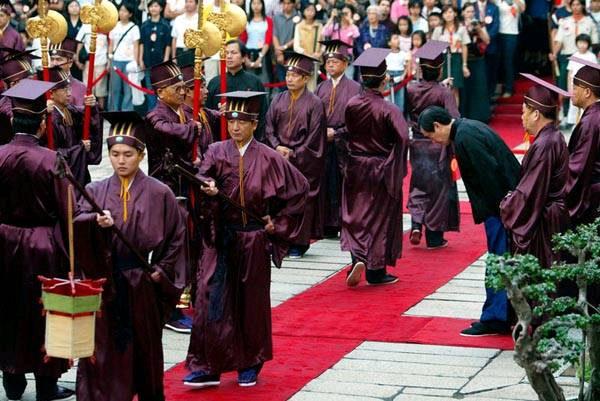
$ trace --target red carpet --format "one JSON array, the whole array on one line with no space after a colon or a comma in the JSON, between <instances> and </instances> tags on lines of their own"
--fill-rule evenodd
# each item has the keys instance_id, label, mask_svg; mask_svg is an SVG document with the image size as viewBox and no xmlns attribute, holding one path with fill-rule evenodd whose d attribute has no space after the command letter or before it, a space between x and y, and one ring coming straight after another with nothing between
<instances>
[{"instance_id":1,"label":"red carpet","mask_svg":"<svg viewBox=\"0 0 600 401\"><path fill-rule=\"evenodd\" d=\"M266 363L256 387L241 389L237 386L235 373L224 374L220 388L194 391L183 386L182 379L187 372L181 363L165 373L165 391L167 400L242 400L281 401L286 400L364 341L378 341L512 349L514 344L509 336L477 338L460 337L459 331L468 326L471 321L460 319L402 316L404 312L453 278L480 257L486 249L483 227L473 225L469 203L461 202L461 233L448 233L449 247L440 251L429 251L422 247L412 247L405 237L403 257L391 271L401 279L398 284L385 287L369 287L363 284L352 290L345 287L345 272L341 272L320 284L296 296L273 309L274 360ZM503 99L496 109L496 116L490 124L503 138L512 149L524 142L520 116L521 94L508 99ZM522 82L518 82L515 89L521 93L528 87ZM405 198L408 192L409 175L404 182Z\"/></svg>"}]
</instances>

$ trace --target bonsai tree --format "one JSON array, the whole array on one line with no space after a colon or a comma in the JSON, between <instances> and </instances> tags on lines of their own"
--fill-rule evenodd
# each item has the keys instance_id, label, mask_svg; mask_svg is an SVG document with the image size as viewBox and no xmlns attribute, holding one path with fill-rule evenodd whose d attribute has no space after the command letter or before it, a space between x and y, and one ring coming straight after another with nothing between
<instances>
[{"instance_id":1,"label":"bonsai tree","mask_svg":"<svg viewBox=\"0 0 600 401\"><path fill-rule=\"evenodd\" d=\"M600 401L600 313L588 300L588 287L600 282L600 250L600 219L593 223L579 226L576 230L555 236L555 251L560 252L562 261L553 265L551 269L542 268L535 257L528 255L503 256L489 255L488 260L488 274L486 280L488 286L497 289L506 289L518 319L513 331L513 338L515 342L515 362L526 371L529 382L541 401L566 401L563 392L552 374L563 363L579 364L584 371L586 343L590 357L591 373L589 385L584 393L585 374L581 374L580 401ZM559 293L559 283L563 287L568 283L572 283L573 292L567 294ZM574 329L583 332L583 341L573 336Z\"/></svg>"}]
</instances>

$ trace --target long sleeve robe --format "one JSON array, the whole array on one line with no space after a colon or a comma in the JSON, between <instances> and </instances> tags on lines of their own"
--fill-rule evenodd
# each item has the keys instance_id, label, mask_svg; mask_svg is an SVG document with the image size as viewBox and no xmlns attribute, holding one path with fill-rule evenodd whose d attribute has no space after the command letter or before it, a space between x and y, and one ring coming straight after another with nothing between
<instances>
[{"instance_id":1,"label":"long sleeve robe","mask_svg":"<svg viewBox=\"0 0 600 401\"><path fill-rule=\"evenodd\" d=\"M88 165L96 165L100 164L102 157L102 130L95 125L98 121L95 109L92 109L92 114L90 132L91 148L89 152L86 151L82 142L83 134L83 108L69 104L67 110L71 117L70 121L55 107L52 114L52 120L55 149L65 157L71 170L77 181L84 185L90 182L91 178L88 169Z\"/></svg>"},{"instance_id":2,"label":"long sleeve robe","mask_svg":"<svg viewBox=\"0 0 600 401\"><path fill-rule=\"evenodd\" d=\"M459 113L455 98L450 90L435 82L422 81L408 86L406 96L406 112L412 132L412 138L410 148L411 177L410 182L410 192L407 207L411 215L413 222L424 225L428 229L432 231L458 231L460 218L457 186L452 177L450 166L452 156L449 148L435 143L421 134L418 125L418 119L421 112L430 106L435 105L445 108L453 118L459 118Z\"/></svg>"},{"instance_id":3,"label":"long sleeve robe","mask_svg":"<svg viewBox=\"0 0 600 401\"><path fill-rule=\"evenodd\" d=\"M200 120L202 126L198 135L199 139L198 146L198 154L200 158L205 154L210 144L214 142L220 141L220 113L214 110L202 108L200 112L201 115ZM183 107L186 115L193 117L193 109L185 104Z\"/></svg>"},{"instance_id":4,"label":"long sleeve robe","mask_svg":"<svg viewBox=\"0 0 600 401\"><path fill-rule=\"evenodd\" d=\"M488 217L500 217L500 203L509 191L514 190L519 181L521 166L512 152L498 134L485 124L474 120L461 118L453 121L450 134L450 140L453 144L456 157L471 205L475 224L483 223Z\"/></svg>"},{"instance_id":5,"label":"long sleeve robe","mask_svg":"<svg viewBox=\"0 0 600 401\"><path fill-rule=\"evenodd\" d=\"M67 181L54 176L56 152L40 146L37 139L30 135L16 135L10 143L0 147L0 235L0 322L0 370L11 373L24 373L33 372L39 375L57 378L68 369L67 360L52 358L47 364L43 360L44 355L41 350L45 339L45 319L42 315L42 306L39 302L41 295L41 284L37 278L38 274L48 277L67 278L68 264L66 248L67 196Z\"/></svg>"},{"instance_id":6,"label":"long sleeve robe","mask_svg":"<svg viewBox=\"0 0 600 401\"><path fill-rule=\"evenodd\" d=\"M409 142L407 125L399 109L394 105L386 101L380 93L371 89L365 89L360 95L352 98L346 107L345 118L347 132L344 135L349 153L343 170L344 178L342 189L342 221L341 244L343 250L350 251L356 259L365 263L368 269L375 270L382 269L389 265L393 266L402 253L402 182L407 172L407 155Z\"/></svg>"},{"instance_id":7,"label":"long sleeve robe","mask_svg":"<svg viewBox=\"0 0 600 401\"><path fill-rule=\"evenodd\" d=\"M296 101L292 101L289 90L278 94L273 100L267 113L265 137L266 143L275 150L279 146L290 148L293 152L289 160L308 180L310 187L301 235L297 239L297 245L308 245L311 238L321 238L323 229L323 199L319 195L325 174L326 128L326 119L323 104L319 98L305 89Z\"/></svg>"},{"instance_id":8,"label":"long sleeve robe","mask_svg":"<svg viewBox=\"0 0 600 401\"><path fill-rule=\"evenodd\" d=\"M10 98L6 97L2 97L0 100L0 145L8 144L13 137L11 119L12 121L12 103Z\"/></svg>"},{"instance_id":9,"label":"long sleeve robe","mask_svg":"<svg viewBox=\"0 0 600 401\"><path fill-rule=\"evenodd\" d=\"M573 226L591 222L600 215L598 211L600 204L600 103L594 103L585 110L579 122L573 131L568 145L569 155L569 175L567 183L567 193L566 202L572 221Z\"/></svg>"},{"instance_id":10,"label":"long sleeve robe","mask_svg":"<svg viewBox=\"0 0 600 401\"><path fill-rule=\"evenodd\" d=\"M9 23L6 27L2 33L0 37L0 48L9 48L18 51L25 51L25 45L21 36L16 29L13 28ZM0 51L0 58L5 57L8 53L4 51Z\"/></svg>"},{"instance_id":11,"label":"long sleeve robe","mask_svg":"<svg viewBox=\"0 0 600 401\"><path fill-rule=\"evenodd\" d=\"M103 295L102 314L96 319L95 362L85 359L79 361L77 376L77 401L131 401L136 392L141 399L163 399L163 369L162 330L165 314L169 314L176 304L187 281L185 246L185 219L171 190L160 182L146 175L140 169L129 187L130 198L127 204L127 221L123 219L124 205L120 197L121 181L116 174L106 179L89 184L86 189L102 210L110 210L116 225L145 259L151 254L150 265L162 275L160 283L153 282L148 273L140 267L140 263L123 243L108 230L100 228L96 221L96 215L84 198L80 200L80 212L75 221L77 244L81 267L86 278L108 278Z\"/></svg>"},{"instance_id":12,"label":"long sleeve robe","mask_svg":"<svg viewBox=\"0 0 600 401\"><path fill-rule=\"evenodd\" d=\"M552 236L568 228L569 218L568 211L565 205L566 190L565 186L568 175L568 152L566 143L562 134L553 124L547 124L538 134L523 160L521 178L515 190L500 203L501 219L506 229L510 232L512 252L520 254L528 253L536 256L543 267L550 267L554 258L554 254L552 250Z\"/></svg>"},{"instance_id":13,"label":"long sleeve robe","mask_svg":"<svg viewBox=\"0 0 600 401\"><path fill-rule=\"evenodd\" d=\"M359 83L342 75L338 84L334 87L331 78L320 83L315 91L315 95L321 99L325 107L325 112L327 120L326 128L334 128L338 137L345 125L344 119L346 106L351 98L360 93L361 87ZM338 231L341 227L341 213L340 209L341 195L341 165L337 153L337 149L334 141L326 143L326 175L322 187L321 193L324 198L325 205L324 214L324 227Z\"/></svg>"},{"instance_id":14,"label":"long sleeve robe","mask_svg":"<svg viewBox=\"0 0 600 401\"><path fill-rule=\"evenodd\" d=\"M197 125L188 109L182 108L183 116L162 101L158 101L156 107L146 115L147 132L148 166L149 175L168 185L177 196L189 196L186 183L170 174L165 168L163 161L167 148L173 154L175 161L184 167L192 167L192 155L193 144L198 132Z\"/></svg>"},{"instance_id":15,"label":"long sleeve robe","mask_svg":"<svg viewBox=\"0 0 600 401\"><path fill-rule=\"evenodd\" d=\"M301 223L309 187L307 181L300 172L276 152L255 140L251 141L242 158L234 142L230 140L211 144L200 168L199 175L202 179L214 179L220 191L242 204L259 216L270 215L275 227L275 234L269 235L264 230L265 222L257 222L248 217L245 225L241 212L216 198L205 199L205 219L211 223L205 225L204 247L201 269L197 275L198 286L192 332L187 359L187 368L192 371L203 371L213 374L250 367L272 359L270 288L271 260L279 267L289 244L295 242L301 230Z\"/></svg>"}]
</instances>

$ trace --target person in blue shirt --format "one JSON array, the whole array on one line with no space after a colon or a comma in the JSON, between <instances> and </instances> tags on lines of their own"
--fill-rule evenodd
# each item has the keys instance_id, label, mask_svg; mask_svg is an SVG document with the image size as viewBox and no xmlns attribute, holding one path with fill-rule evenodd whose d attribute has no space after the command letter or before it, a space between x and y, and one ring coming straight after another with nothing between
<instances>
[{"instance_id":1,"label":"person in blue shirt","mask_svg":"<svg viewBox=\"0 0 600 401\"><path fill-rule=\"evenodd\" d=\"M167 20L162 17L162 12L163 8L161 0L149 0L148 5L149 18L141 25L140 54L140 71L168 60L170 55L171 35L171 28ZM154 108L156 104L156 97L151 95L147 95L147 107L149 111ZM147 88L152 88L150 80L150 73L145 73L145 84Z\"/></svg>"}]
</instances>

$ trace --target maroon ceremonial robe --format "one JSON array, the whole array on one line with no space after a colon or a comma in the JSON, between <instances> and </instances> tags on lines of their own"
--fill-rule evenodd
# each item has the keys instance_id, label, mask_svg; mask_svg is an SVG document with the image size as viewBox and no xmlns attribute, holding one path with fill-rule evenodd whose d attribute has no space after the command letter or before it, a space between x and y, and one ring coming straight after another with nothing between
<instances>
[{"instance_id":1,"label":"maroon ceremonial robe","mask_svg":"<svg viewBox=\"0 0 600 401\"><path fill-rule=\"evenodd\" d=\"M19 51L25 51L25 46L21 36L9 23L1 34L0 37L0 48L8 48L13 49ZM4 51L0 51L0 58L4 57L8 53Z\"/></svg>"},{"instance_id":2,"label":"maroon ceremonial robe","mask_svg":"<svg viewBox=\"0 0 600 401\"><path fill-rule=\"evenodd\" d=\"M243 182L243 204L259 216L271 215L275 228L275 233L269 236L264 230L264 222L256 222L248 216L246 225L240 212L215 198L208 198L205 202L206 233L204 237L204 249L200 270L197 275L198 287L192 333L187 360L187 369L215 374L227 371L247 368L272 359L271 316L270 294L271 258L278 267L287 252L288 244L294 243L301 230L301 223L309 187L307 181L300 172L275 151L253 138L242 157L233 140L215 143L211 145L201 165L199 175L203 179L214 179L220 191L241 203L240 189ZM243 170L243 181L239 172Z\"/></svg>"},{"instance_id":3,"label":"maroon ceremonial robe","mask_svg":"<svg viewBox=\"0 0 600 401\"><path fill-rule=\"evenodd\" d=\"M85 84L72 76L68 79L70 80L71 92L71 97L73 104L80 107L84 107L84 96L85 98L87 88Z\"/></svg>"},{"instance_id":4,"label":"maroon ceremonial robe","mask_svg":"<svg viewBox=\"0 0 600 401\"><path fill-rule=\"evenodd\" d=\"M338 136L345 125L344 117L346 106L350 99L354 96L359 94L361 89L361 85L343 74L334 89L332 78L320 83L316 89L315 93L322 101L324 105L327 120L326 127L335 129ZM339 231L341 227L341 214L340 210L341 194L341 165L338 159L335 142L328 142L326 154L326 174L322 185L321 194L324 198L324 227L335 231Z\"/></svg>"},{"instance_id":5,"label":"maroon ceremonial robe","mask_svg":"<svg viewBox=\"0 0 600 401\"><path fill-rule=\"evenodd\" d=\"M590 223L600 216L598 209L600 205L600 103L597 102L587 108L583 113L579 122L574 129L568 144L569 156L569 175L566 190L567 194L566 203L570 214L572 226L575 227L580 224Z\"/></svg>"},{"instance_id":6,"label":"maroon ceremonial robe","mask_svg":"<svg viewBox=\"0 0 600 401\"><path fill-rule=\"evenodd\" d=\"M402 183L407 171L406 165L409 142L407 125L398 108L393 104L385 100L380 92L366 88L361 94L352 98L346 108L345 118L347 133L343 134L348 153L343 172L344 178L342 189L342 221L341 244L343 250L350 251L356 259L365 263L368 269L375 270L395 265L396 260L401 256L402 246Z\"/></svg>"},{"instance_id":7,"label":"maroon ceremonial robe","mask_svg":"<svg viewBox=\"0 0 600 401\"><path fill-rule=\"evenodd\" d=\"M155 283L126 246L108 230L101 229L96 223L96 215L84 198L80 200L80 214L76 219L76 234L83 273L88 278L108 278L103 295L102 313L96 320L95 364L87 358L79 361L77 376L77 401L131 401L136 393L141 400L164 400L163 389L163 369L162 330L165 313L170 313L177 302L187 280L186 274L184 241L185 233L185 220L170 189L155 179L147 176L140 170L129 187L128 220L123 220L123 201L120 197L121 181L116 174L104 180L91 183L87 187L88 192L103 210L110 210L117 226L144 257L152 253L150 265L162 274L161 283Z\"/></svg>"},{"instance_id":8,"label":"maroon ceremonial robe","mask_svg":"<svg viewBox=\"0 0 600 401\"><path fill-rule=\"evenodd\" d=\"M163 164L163 160L167 149L171 152L176 162L184 167L192 168L192 151L194 139L198 133L197 123L191 118L190 109L182 107L180 113L163 102L159 100L155 108L146 115L148 160L149 175L168 185L177 196L189 196L187 183L175 177L166 170Z\"/></svg>"},{"instance_id":9,"label":"maroon ceremonial robe","mask_svg":"<svg viewBox=\"0 0 600 401\"><path fill-rule=\"evenodd\" d=\"M515 190L506 197L500 204L500 213L503 224L510 233L511 239L511 252L519 254L532 254L540 260L540 264L545 267L550 267L554 258L554 253L552 249L552 236L568 228L569 218L568 211L564 202L566 194L565 187L568 175L568 150L562 134L553 124L547 124L538 134L523 160L521 171L521 178Z\"/></svg>"},{"instance_id":10,"label":"maroon ceremonial robe","mask_svg":"<svg viewBox=\"0 0 600 401\"><path fill-rule=\"evenodd\" d=\"M89 152L86 151L82 142L83 134L83 108L68 104L66 112L62 111L55 107L52 114L52 120L55 149L65 157L72 172L76 179L83 185L87 184L91 181L88 169L88 165L96 165L100 164L102 157L102 129L95 125L98 121L96 114L96 110L92 108L92 115L90 132L91 148Z\"/></svg>"},{"instance_id":11,"label":"maroon ceremonial robe","mask_svg":"<svg viewBox=\"0 0 600 401\"><path fill-rule=\"evenodd\" d=\"M52 358L48 364L44 362L41 350L45 337L45 319L42 315L42 306L39 301L41 294L41 285L37 278L38 275L67 278L68 268L66 248L67 194L67 181L56 178L53 172L55 167L56 153L39 145L36 136L18 134L9 144L0 147L0 235L0 322L0 370L11 373L24 373L33 372L38 375L57 378L68 369L67 360Z\"/></svg>"},{"instance_id":12,"label":"maroon ceremonial robe","mask_svg":"<svg viewBox=\"0 0 600 401\"><path fill-rule=\"evenodd\" d=\"M406 95L406 113L410 121L410 126L412 130L412 138L410 146L410 158L411 168L410 191L407 206L414 223L422 224L431 231L458 231L460 219L457 186L452 177L450 167L451 159L450 148L435 143L421 134L418 125L418 119L421 112L430 106L435 105L445 108L454 119L460 117L455 98L450 89L443 86L436 82L426 81L409 84Z\"/></svg>"},{"instance_id":13,"label":"maroon ceremonial robe","mask_svg":"<svg viewBox=\"0 0 600 401\"><path fill-rule=\"evenodd\" d=\"M206 108L202 108L200 114L201 112L200 122L202 123L202 127L200 128L198 146L198 155L201 159L208 149L208 147L211 143L220 141L220 112ZM193 109L187 105L183 106L185 114L191 118L193 115Z\"/></svg>"},{"instance_id":14,"label":"maroon ceremonial robe","mask_svg":"<svg viewBox=\"0 0 600 401\"><path fill-rule=\"evenodd\" d=\"M0 145L3 145L9 142L13 137L11 120L12 118L12 102L10 98L6 97L2 97L0 100Z\"/></svg>"},{"instance_id":15,"label":"maroon ceremonial robe","mask_svg":"<svg viewBox=\"0 0 600 401\"><path fill-rule=\"evenodd\" d=\"M298 99L293 102L289 90L279 94L273 99L266 116L265 142L274 149L278 146L284 146L291 149L293 153L288 160L308 179L310 187L301 234L297 239L297 245L308 245L311 238L322 238L323 224L323 197L318 197L325 174L326 120L323 104L319 98L305 89Z\"/></svg>"}]
</instances>

